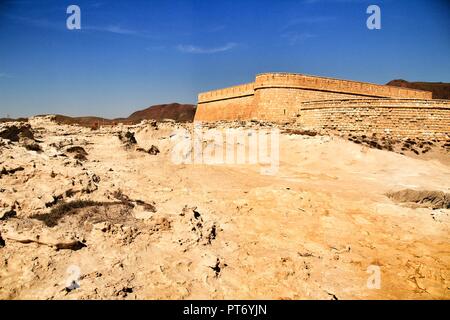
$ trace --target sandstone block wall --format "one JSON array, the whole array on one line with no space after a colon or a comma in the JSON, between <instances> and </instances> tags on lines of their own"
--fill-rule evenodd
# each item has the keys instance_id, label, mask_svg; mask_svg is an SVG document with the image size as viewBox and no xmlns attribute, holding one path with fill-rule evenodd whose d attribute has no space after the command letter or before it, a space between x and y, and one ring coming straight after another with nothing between
<instances>
[{"instance_id":1,"label":"sandstone block wall","mask_svg":"<svg viewBox=\"0 0 450 320\"><path fill-rule=\"evenodd\" d=\"M415 137L445 139L450 136L450 100L421 100L399 99L353 99L338 101L334 100L317 102L313 103L309 102L302 103L299 107L297 121L305 127L311 129L322 129L348 133L356 133L369 135L374 133L396 137Z\"/></svg>"},{"instance_id":2,"label":"sandstone block wall","mask_svg":"<svg viewBox=\"0 0 450 320\"><path fill-rule=\"evenodd\" d=\"M246 96L241 96L237 97L205 102L197 107L195 118L196 121L206 121L229 120L241 120L250 119L253 117L254 109L254 104L253 95L248 95Z\"/></svg>"},{"instance_id":3,"label":"sandstone block wall","mask_svg":"<svg viewBox=\"0 0 450 320\"><path fill-rule=\"evenodd\" d=\"M309 101L337 99L344 99L359 98L359 96L355 96L351 94L337 93L333 93L321 91L303 90L299 90L295 88L286 88L277 87L273 88L262 88L255 91L254 100L256 107L252 114L254 118L261 120L274 121L285 121L290 119L298 113L298 107L302 102Z\"/></svg>"},{"instance_id":4,"label":"sandstone block wall","mask_svg":"<svg viewBox=\"0 0 450 320\"><path fill-rule=\"evenodd\" d=\"M237 120L252 119L254 110L255 110L254 97L254 83L250 83L198 94L198 105L194 121L198 121Z\"/></svg>"}]
</instances>

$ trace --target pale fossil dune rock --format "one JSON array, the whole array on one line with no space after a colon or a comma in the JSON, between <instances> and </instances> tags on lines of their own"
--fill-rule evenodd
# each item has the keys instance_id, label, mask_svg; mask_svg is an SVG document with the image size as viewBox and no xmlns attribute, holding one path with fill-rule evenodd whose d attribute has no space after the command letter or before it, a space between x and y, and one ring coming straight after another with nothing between
<instances>
[{"instance_id":1,"label":"pale fossil dune rock","mask_svg":"<svg viewBox=\"0 0 450 320\"><path fill-rule=\"evenodd\" d=\"M143 123L131 126L102 127L98 130L52 123L51 118L35 117L29 121L41 151L27 150L20 142L0 141L0 184L0 299L355 299L450 299L450 210L394 202L385 194L406 189L450 192L450 168L449 153L440 149L420 157L373 149L336 136L281 133L280 138L279 168L270 175L261 174L262 165L242 164L202 164L174 163L171 153L177 142L172 133L178 131L186 135L193 130L192 124L179 124L171 122ZM372 275L370 265L380 271L380 288L368 287ZM117 135L132 132L138 144L126 147ZM85 159L67 151L68 147L83 147ZM152 155L135 150L140 147L146 150L155 145L161 153ZM240 127L235 123L216 123L215 128ZM243 128L260 128L259 124L246 123ZM215 144L205 138L204 146ZM75 280L77 287L68 286Z\"/></svg>"}]
</instances>

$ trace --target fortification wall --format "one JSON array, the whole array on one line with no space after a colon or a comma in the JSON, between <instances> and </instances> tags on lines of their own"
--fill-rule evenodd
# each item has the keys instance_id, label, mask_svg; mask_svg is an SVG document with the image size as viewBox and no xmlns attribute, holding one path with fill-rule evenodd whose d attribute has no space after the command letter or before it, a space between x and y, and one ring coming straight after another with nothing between
<instances>
[{"instance_id":1,"label":"fortification wall","mask_svg":"<svg viewBox=\"0 0 450 320\"><path fill-rule=\"evenodd\" d=\"M317 130L321 129L347 133L356 133L369 135L374 133L396 137L418 137L444 139L450 137L450 100L421 100L399 99L349 99L351 100L336 101L304 102L299 107L299 114L297 121L306 128Z\"/></svg>"},{"instance_id":2,"label":"fortification wall","mask_svg":"<svg viewBox=\"0 0 450 320\"><path fill-rule=\"evenodd\" d=\"M275 73L267 73L256 76L255 82L207 92L198 94L198 104L195 121L208 121L242 119L255 119L275 121L287 121L296 115L299 104L306 101L316 101L333 99L370 98L390 97L395 98L431 99L431 92L374 84L297 74Z\"/></svg>"},{"instance_id":3,"label":"fortification wall","mask_svg":"<svg viewBox=\"0 0 450 320\"><path fill-rule=\"evenodd\" d=\"M251 119L255 110L254 99L253 95L246 95L242 96L206 102L198 104L195 117L195 121L205 121L210 122L220 120L244 120Z\"/></svg>"},{"instance_id":4,"label":"fortification wall","mask_svg":"<svg viewBox=\"0 0 450 320\"><path fill-rule=\"evenodd\" d=\"M304 126L313 129L335 130L340 132L369 134L376 133L402 137L413 137L417 136L443 138L450 134L450 100L431 100L432 96L431 92L351 81L295 74L269 73L256 76L255 82L199 94L197 111L195 117L195 121L240 120L257 119L278 122L296 120Z\"/></svg>"},{"instance_id":5,"label":"fortification wall","mask_svg":"<svg viewBox=\"0 0 450 320\"><path fill-rule=\"evenodd\" d=\"M198 96L198 105L194 121L239 120L251 119L255 110L254 95L254 83L249 83L222 89L201 93Z\"/></svg>"}]
</instances>

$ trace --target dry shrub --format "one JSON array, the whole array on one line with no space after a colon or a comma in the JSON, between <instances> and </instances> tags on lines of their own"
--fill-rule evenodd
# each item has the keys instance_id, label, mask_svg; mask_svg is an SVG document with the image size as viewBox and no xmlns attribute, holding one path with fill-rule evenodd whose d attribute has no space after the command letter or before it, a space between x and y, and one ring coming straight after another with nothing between
<instances>
[{"instance_id":1,"label":"dry shrub","mask_svg":"<svg viewBox=\"0 0 450 320\"><path fill-rule=\"evenodd\" d=\"M388 197L397 202L404 203L411 203L419 205L424 207L428 207L434 209L450 209L450 194L439 191L415 190L409 189L406 189L395 192L392 192L387 194Z\"/></svg>"}]
</instances>

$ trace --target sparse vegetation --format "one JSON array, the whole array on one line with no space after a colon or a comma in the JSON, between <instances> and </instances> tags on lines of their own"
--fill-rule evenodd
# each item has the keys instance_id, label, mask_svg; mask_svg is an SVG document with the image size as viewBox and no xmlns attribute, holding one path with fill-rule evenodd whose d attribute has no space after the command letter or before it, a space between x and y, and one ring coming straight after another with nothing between
<instances>
[{"instance_id":1,"label":"sparse vegetation","mask_svg":"<svg viewBox=\"0 0 450 320\"><path fill-rule=\"evenodd\" d=\"M47 227L53 227L57 225L59 220L65 216L76 212L77 209L81 209L91 207L108 206L113 205L118 203L116 202L100 202L88 200L76 200L68 202L60 202L58 205L51 209L50 213L34 215L30 217L42 221Z\"/></svg>"},{"instance_id":2,"label":"sparse vegetation","mask_svg":"<svg viewBox=\"0 0 450 320\"><path fill-rule=\"evenodd\" d=\"M86 161L87 159L87 157L85 157L89 154L85 151L85 149L79 146L73 146L68 148L67 147L66 151L71 154L73 154L74 159L81 161Z\"/></svg>"},{"instance_id":3,"label":"sparse vegetation","mask_svg":"<svg viewBox=\"0 0 450 320\"><path fill-rule=\"evenodd\" d=\"M137 144L137 141L135 137L133 132L128 131L124 134L120 133L118 135L119 140L127 147L130 147Z\"/></svg>"},{"instance_id":4,"label":"sparse vegetation","mask_svg":"<svg viewBox=\"0 0 450 320\"><path fill-rule=\"evenodd\" d=\"M388 193L387 196L396 202L416 204L420 206L427 207L434 209L450 209L450 194L441 191L437 191L417 190L406 189L395 192Z\"/></svg>"},{"instance_id":5,"label":"sparse vegetation","mask_svg":"<svg viewBox=\"0 0 450 320\"><path fill-rule=\"evenodd\" d=\"M25 138L34 139L34 135L29 124L25 124L20 126L12 125L5 128L1 131L0 132L0 136L1 138L16 142L20 140L20 138Z\"/></svg>"},{"instance_id":6,"label":"sparse vegetation","mask_svg":"<svg viewBox=\"0 0 450 320\"><path fill-rule=\"evenodd\" d=\"M42 149L38 143L32 142L33 143L28 143L23 146L27 149L27 150L39 152L42 152Z\"/></svg>"},{"instance_id":7,"label":"sparse vegetation","mask_svg":"<svg viewBox=\"0 0 450 320\"><path fill-rule=\"evenodd\" d=\"M114 191L112 195L115 199L119 201L123 204L131 208L135 208L135 204L144 207L144 210L151 212L156 212L156 208L153 204L147 203L141 200L132 200L119 189L119 190Z\"/></svg>"},{"instance_id":8,"label":"sparse vegetation","mask_svg":"<svg viewBox=\"0 0 450 320\"><path fill-rule=\"evenodd\" d=\"M315 136L319 134L315 131L307 130L287 129L282 132L285 133L294 135L298 135Z\"/></svg>"}]
</instances>

